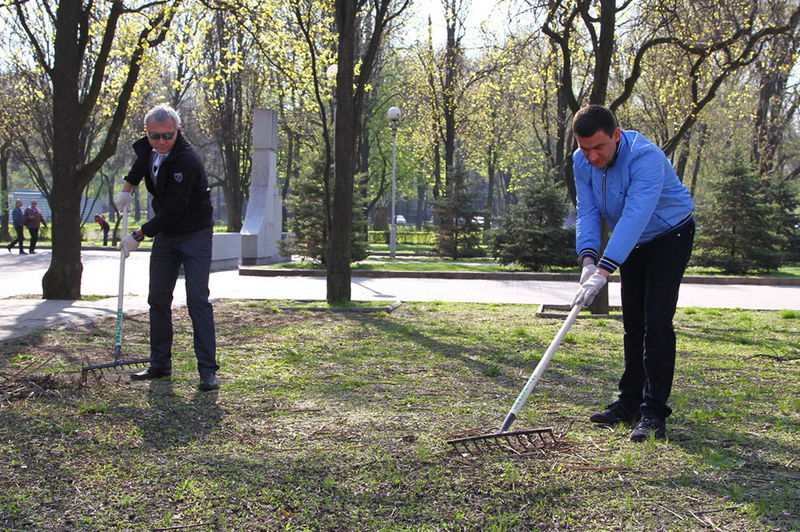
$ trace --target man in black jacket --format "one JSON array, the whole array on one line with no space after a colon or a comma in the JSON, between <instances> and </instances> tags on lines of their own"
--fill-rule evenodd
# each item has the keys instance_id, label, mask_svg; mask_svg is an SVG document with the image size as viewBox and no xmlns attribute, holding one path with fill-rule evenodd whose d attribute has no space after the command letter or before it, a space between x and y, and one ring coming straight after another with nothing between
<instances>
[{"instance_id":1,"label":"man in black jacket","mask_svg":"<svg viewBox=\"0 0 800 532\"><path fill-rule=\"evenodd\" d=\"M214 321L208 286L211 260L213 219L209 188L204 167L198 155L182 136L178 112L167 106L156 106L148 111L144 120L146 136L133 144L136 159L115 202L121 212L130 207L132 190L144 179L148 191L152 196L153 217L122 240L120 246L126 258L146 236L154 238L150 259L150 281L149 285L151 364L148 369L131 375L132 380L147 380L171 375L172 340L173 336L171 305L180 267L184 267L188 310L193 326L194 348L200 375L200 390L213 390L218 388Z\"/></svg>"}]
</instances>

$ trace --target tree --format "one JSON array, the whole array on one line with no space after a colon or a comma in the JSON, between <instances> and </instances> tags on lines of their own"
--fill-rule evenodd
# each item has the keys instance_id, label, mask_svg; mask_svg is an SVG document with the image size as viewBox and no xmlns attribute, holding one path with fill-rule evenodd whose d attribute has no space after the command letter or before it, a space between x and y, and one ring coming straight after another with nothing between
<instances>
[{"instance_id":1,"label":"tree","mask_svg":"<svg viewBox=\"0 0 800 532\"><path fill-rule=\"evenodd\" d=\"M408 7L410 0L336 0L334 4L336 27L338 32L336 89L337 117L335 124L335 158L336 162L331 217L331 231L328 242L326 267L327 273L327 301L332 302L349 301L351 293L351 275L350 264L352 237L354 178L356 167L356 141L359 136L365 93L369 87L369 81L375 66L378 50L388 26ZM357 51L357 38L360 24L369 25L361 55ZM357 63L359 67L357 75L355 71Z\"/></svg>"},{"instance_id":2,"label":"tree","mask_svg":"<svg viewBox=\"0 0 800 532\"><path fill-rule=\"evenodd\" d=\"M712 190L698 209L698 229L694 263L703 266L718 267L728 274L745 274L752 271L764 272L776 269L781 263L781 239L776 230L776 206L769 201L768 180L760 178L745 161L742 153L736 153L729 168L715 182Z\"/></svg>"},{"instance_id":3,"label":"tree","mask_svg":"<svg viewBox=\"0 0 800 532\"><path fill-rule=\"evenodd\" d=\"M209 132L218 147L224 176L221 183L227 207L228 231L238 232L242 227L244 205L249 192L251 165L252 126L254 110L262 104L266 81L266 73L260 66L260 54L254 51L253 40L240 16L215 10L205 36L202 66L199 70L203 85L201 92L201 112L198 117L204 129Z\"/></svg>"},{"instance_id":4,"label":"tree","mask_svg":"<svg viewBox=\"0 0 800 532\"><path fill-rule=\"evenodd\" d=\"M79 299L82 270L80 252L80 200L84 189L104 163L115 153L120 132L127 113L131 95L140 73L142 59L147 50L163 41L180 0L157 1L130 8L120 0L99 3L77 0L60 0L56 6L45 0L32 1L14 0L9 6L13 13L13 23L21 41L27 42L27 47L20 42L20 55L29 50L31 60L44 75L48 83L45 97L51 118L48 128L40 132L47 156L47 167L52 176L52 188L48 197L53 214L53 249L50 267L43 277L43 296L47 299Z\"/></svg>"},{"instance_id":5,"label":"tree","mask_svg":"<svg viewBox=\"0 0 800 532\"><path fill-rule=\"evenodd\" d=\"M616 0L600 0L596 2L575 2L560 0L545 3L529 0L529 4L539 12L543 20L541 28L557 51L560 58L558 100L574 114L585 103L606 105L614 112L629 103L634 96L645 66L653 53L666 47L673 49L680 59L670 78L684 87L685 104L670 137L661 146L668 156L673 153L695 123L703 110L715 97L720 87L733 73L750 64L758 55L764 43L777 35L793 31L800 19L800 6L796 6L787 19L765 18L760 3L747 0L715 0L703 3L689 1L669 2L658 0L645 8L631 2L623 2L618 6ZM569 157L564 157L564 167L554 169L562 175L574 202L574 183ZM606 313L608 309L608 296L605 288L592 305L592 312ZM560 143L571 153L576 148L573 141ZM570 133L566 128L563 133L569 137Z\"/></svg>"},{"instance_id":6,"label":"tree","mask_svg":"<svg viewBox=\"0 0 800 532\"><path fill-rule=\"evenodd\" d=\"M570 266L575 264L574 251L575 235L573 230L563 226L567 213L567 206L562 192L550 177L528 178L523 180L526 184L520 195L520 202L512 207L501 228L497 229L493 237L492 254L503 264L520 264L532 270L539 270L554 266Z\"/></svg>"}]
</instances>

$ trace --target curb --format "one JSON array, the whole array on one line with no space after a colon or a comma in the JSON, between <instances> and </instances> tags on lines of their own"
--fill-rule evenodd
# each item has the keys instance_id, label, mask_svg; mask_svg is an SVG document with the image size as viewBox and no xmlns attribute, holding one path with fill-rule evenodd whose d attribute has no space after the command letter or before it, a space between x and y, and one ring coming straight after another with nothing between
<instances>
[{"instance_id":1,"label":"curb","mask_svg":"<svg viewBox=\"0 0 800 532\"><path fill-rule=\"evenodd\" d=\"M526 281L558 281L577 282L580 274L574 273L501 272L439 271L392 271L352 270L351 277L374 278L401 278L487 280ZM688 275L683 277L683 283L725 285L796 286L800 286L800 278L733 277L725 277ZM240 276L287 277L305 276L310 277L326 277L326 270L319 269L268 268L257 266L240 266L238 270ZM612 275L612 280L618 280L618 275Z\"/></svg>"}]
</instances>

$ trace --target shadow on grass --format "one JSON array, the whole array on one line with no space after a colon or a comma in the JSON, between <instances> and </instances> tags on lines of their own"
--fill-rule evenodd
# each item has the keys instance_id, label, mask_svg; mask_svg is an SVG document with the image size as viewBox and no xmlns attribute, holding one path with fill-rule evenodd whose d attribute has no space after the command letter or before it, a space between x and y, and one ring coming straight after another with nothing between
<instances>
[{"instance_id":1,"label":"shadow on grass","mask_svg":"<svg viewBox=\"0 0 800 532\"><path fill-rule=\"evenodd\" d=\"M487 343L477 348L457 342L446 342L436 337L454 338L453 331L443 327L430 328L426 331L378 316L364 315L344 317L353 321L374 327L388 334L398 335L438 356L455 361L477 374L481 374L497 385L494 391L508 397L508 401L512 401L520 391L545 352L547 345L536 346L540 356L534 357L508 355L508 346ZM600 371L595 367L591 369L589 382L584 374L575 374L575 367L560 367L556 358L552 360L545 374L549 391L563 400L575 402L586 408L586 415L600 404L607 401L599 398L598 390L603 390L605 386L616 386L616 374L621 374L621 354L620 364ZM500 403L498 407L503 416L510 404ZM562 344L560 350L569 351L570 346Z\"/></svg>"},{"instance_id":2,"label":"shadow on grass","mask_svg":"<svg viewBox=\"0 0 800 532\"><path fill-rule=\"evenodd\" d=\"M121 407L117 409L124 418L134 421L140 428L144 444L151 448L160 450L184 446L192 442L204 439L214 433L224 417L224 412L217 404L218 390L205 392L196 390L190 400L186 401L173 392L173 384L171 379L158 379L149 382L149 386L146 391L149 408Z\"/></svg>"}]
</instances>

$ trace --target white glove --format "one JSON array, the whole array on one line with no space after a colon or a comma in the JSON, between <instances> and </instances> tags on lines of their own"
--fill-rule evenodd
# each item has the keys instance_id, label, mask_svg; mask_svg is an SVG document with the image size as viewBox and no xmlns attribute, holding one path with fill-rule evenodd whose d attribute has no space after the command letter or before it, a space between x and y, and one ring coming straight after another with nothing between
<instances>
[{"instance_id":1,"label":"white glove","mask_svg":"<svg viewBox=\"0 0 800 532\"><path fill-rule=\"evenodd\" d=\"M573 301L573 306L578 305L582 305L584 308L590 306L598 292L600 291L607 281L606 277L601 274L595 272L583 283L581 285Z\"/></svg>"},{"instance_id":2,"label":"white glove","mask_svg":"<svg viewBox=\"0 0 800 532\"><path fill-rule=\"evenodd\" d=\"M594 263L588 263L583 266L580 278L579 283L582 284L588 280L591 276L591 275L595 273L597 268Z\"/></svg>"},{"instance_id":3,"label":"white glove","mask_svg":"<svg viewBox=\"0 0 800 532\"><path fill-rule=\"evenodd\" d=\"M121 239L119 246L125 258L129 257L130 253L138 248L141 242L135 237L135 232L133 232Z\"/></svg>"},{"instance_id":4,"label":"white glove","mask_svg":"<svg viewBox=\"0 0 800 532\"><path fill-rule=\"evenodd\" d=\"M129 210L132 203L132 195L130 191L124 190L120 192L115 200L115 204L120 212L124 212L127 208Z\"/></svg>"}]
</instances>

